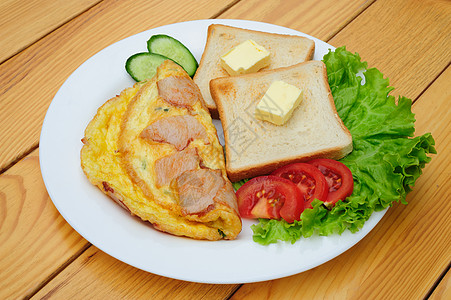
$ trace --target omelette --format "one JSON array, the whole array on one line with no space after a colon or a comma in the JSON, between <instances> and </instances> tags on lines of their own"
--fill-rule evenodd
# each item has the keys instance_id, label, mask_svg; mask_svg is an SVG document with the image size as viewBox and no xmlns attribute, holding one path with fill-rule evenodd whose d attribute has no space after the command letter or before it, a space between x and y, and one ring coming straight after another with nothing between
<instances>
[{"instance_id":1,"label":"omelette","mask_svg":"<svg viewBox=\"0 0 451 300\"><path fill-rule=\"evenodd\" d=\"M184 70L174 62L167 60L158 67L156 75L148 81L136 83L102 105L93 119L86 128L81 153L81 166L89 181L133 215L151 223L155 229L175 235L207 240L234 239L240 233L242 225L233 188L226 174L223 149L219 142L216 130L198 88Z\"/></svg>"}]
</instances>

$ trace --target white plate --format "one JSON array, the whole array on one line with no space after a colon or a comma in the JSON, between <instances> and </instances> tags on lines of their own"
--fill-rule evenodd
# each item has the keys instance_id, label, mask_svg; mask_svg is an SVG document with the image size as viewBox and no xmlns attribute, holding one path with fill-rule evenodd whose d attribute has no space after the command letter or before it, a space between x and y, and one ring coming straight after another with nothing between
<instances>
[{"instance_id":1,"label":"white plate","mask_svg":"<svg viewBox=\"0 0 451 300\"><path fill-rule=\"evenodd\" d=\"M146 42L151 35L165 33L178 39L188 47L199 62L205 44L208 24L216 23L269 32L306 36L314 40L316 44L314 59L319 60L333 47L324 42L295 30L265 23L237 20L199 20L158 27L124 39L104 49L86 61L67 79L53 99L45 118L40 139L40 163L43 178L49 194L56 207L69 224L86 239L101 250L126 263L146 271L171 278L204 283L247 283L275 279L306 271L332 259L345 251L361 240L381 219L386 211L374 213L361 230L354 234L347 231L340 235L302 239L294 244L281 242L267 246L262 246L252 241L251 221L243 219L243 230L237 239L232 241L199 241L181 237L177 237L154 230L151 225L133 217L95 187L89 183L80 166L81 139L84 135L84 129L103 103L134 83L124 69L125 60L134 53L146 51ZM215 122L221 135L220 122Z\"/></svg>"}]
</instances>

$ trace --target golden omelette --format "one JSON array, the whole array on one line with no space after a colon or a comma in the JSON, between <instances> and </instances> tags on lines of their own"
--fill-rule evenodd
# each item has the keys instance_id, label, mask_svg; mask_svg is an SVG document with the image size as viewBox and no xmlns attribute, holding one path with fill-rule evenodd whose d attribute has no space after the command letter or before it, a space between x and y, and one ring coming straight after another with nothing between
<instances>
[{"instance_id":1,"label":"golden omelette","mask_svg":"<svg viewBox=\"0 0 451 300\"><path fill-rule=\"evenodd\" d=\"M235 194L226 174L222 147L219 143L216 130L198 89L186 72L178 65L168 59L157 70L157 74L147 82L142 82L122 91L120 95L108 101L98 109L97 113L85 130L84 145L81 151L81 166L89 181L131 213L152 224L156 229L176 235L208 240L235 239L241 230L241 221L238 212Z\"/></svg>"}]
</instances>

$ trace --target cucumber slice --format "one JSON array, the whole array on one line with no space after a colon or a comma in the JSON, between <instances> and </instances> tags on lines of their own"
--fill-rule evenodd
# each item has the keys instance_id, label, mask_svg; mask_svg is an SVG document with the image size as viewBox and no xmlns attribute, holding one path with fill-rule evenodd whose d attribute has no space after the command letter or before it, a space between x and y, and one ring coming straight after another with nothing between
<instances>
[{"instance_id":1,"label":"cucumber slice","mask_svg":"<svg viewBox=\"0 0 451 300\"><path fill-rule=\"evenodd\" d=\"M146 79L150 79L156 74L156 70L159 65L164 61L168 59L167 57L153 53L144 52L138 53L133 55L127 59L125 66L126 70L132 78L136 81L142 81Z\"/></svg>"},{"instance_id":2,"label":"cucumber slice","mask_svg":"<svg viewBox=\"0 0 451 300\"><path fill-rule=\"evenodd\" d=\"M167 57L171 59L177 63L185 69L189 76L193 77L197 69L198 65L197 61L189 50L179 41L167 35L160 34L152 36L147 42L147 47L149 52L159 54Z\"/></svg>"}]
</instances>

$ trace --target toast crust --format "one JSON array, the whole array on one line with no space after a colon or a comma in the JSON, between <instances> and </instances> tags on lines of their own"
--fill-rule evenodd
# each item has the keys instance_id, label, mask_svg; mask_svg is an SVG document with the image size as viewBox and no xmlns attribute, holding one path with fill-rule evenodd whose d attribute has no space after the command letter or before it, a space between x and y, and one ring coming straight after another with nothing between
<instances>
[{"instance_id":1,"label":"toast crust","mask_svg":"<svg viewBox=\"0 0 451 300\"><path fill-rule=\"evenodd\" d=\"M223 127L224 131L226 154L226 168L229 179L234 182L247 178L251 178L256 176L268 174L280 167L291 163L304 162L318 158L325 158L338 159L342 158L351 152L353 148L351 135L341 119L338 115L328 82L326 66L320 61L323 75L321 79L327 92L328 101L332 109L333 115L341 129L351 142L342 147L337 146L315 151L292 156L288 156L282 159L277 159L258 164L250 164L244 167L238 168L232 167L230 162L232 159L230 146L228 142L230 139L229 127L230 129L230 120L226 117L227 112L226 101L221 101L221 96L224 91L233 92L233 84L229 78L218 78L210 81L210 87L212 96L215 101L217 108ZM235 76L234 79L245 79L251 81L262 76L273 74L283 71L290 71L311 63L315 61L310 61L290 66L277 69L262 71L257 73Z\"/></svg>"},{"instance_id":2,"label":"toast crust","mask_svg":"<svg viewBox=\"0 0 451 300\"><path fill-rule=\"evenodd\" d=\"M264 164L258 165L254 165L243 168L233 169L229 167L231 166L226 166L227 173L228 176L231 182L235 182L243 179L252 178L257 176L270 174L272 172L281 167L292 163L296 163L307 162L314 159L321 158L325 158L325 157L336 160L342 158L352 151L352 144L348 145L350 146L344 148L338 147L332 148L322 151L315 152L304 154L298 157L288 157L282 160L276 160L272 162ZM227 165L227 156L226 154L226 164ZM226 153L228 152L226 145Z\"/></svg>"},{"instance_id":3,"label":"toast crust","mask_svg":"<svg viewBox=\"0 0 451 300\"><path fill-rule=\"evenodd\" d=\"M302 39L308 46L306 54L302 59L302 61L307 61L312 59L315 51L315 43L308 38L294 35L279 34L253 30L246 29L219 24L211 24L208 28L207 35L207 39L203 54L193 80L199 85L200 89L209 89L209 82L205 87L203 84L199 84L199 78L205 76L204 71L209 74L216 73L215 78L228 77L230 77L228 73L220 67L220 56L226 52L216 55L218 60L215 64L215 70L209 70L210 66L206 65L212 63L209 59L207 62L207 57L210 53L215 51L214 46L217 41L214 36L215 30L220 30L222 34L229 34L232 39L232 33L238 33L257 34L269 40L275 37L279 38L282 36L288 39L295 39L297 40ZM210 95L210 91L202 90L203 97L210 112L213 118L219 118L219 113L215 103ZM259 72L272 69L271 66L261 69ZM236 40L235 44L238 44L243 41ZM232 47L228 47L228 51L236 45ZM210 78L209 81L214 78Z\"/></svg>"}]
</instances>

